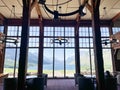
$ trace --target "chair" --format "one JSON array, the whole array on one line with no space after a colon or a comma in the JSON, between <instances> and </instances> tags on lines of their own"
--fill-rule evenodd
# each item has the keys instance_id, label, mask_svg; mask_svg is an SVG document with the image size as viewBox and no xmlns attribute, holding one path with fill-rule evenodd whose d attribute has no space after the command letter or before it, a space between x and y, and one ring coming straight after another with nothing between
<instances>
[{"instance_id":1,"label":"chair","mask_svg":"<svg viewBox=\"0 0 120 90\"><path fill-rule=\"evenodd\" d=\"M94 85L91 79L92 78L79 77L78 78L78 90L94 90Z\"/></svg>"},{"instance_id":2,"label":"chair","mask_svg":"<svg viewBox=\"0 0 120 90\"><path fill-rule=\"evenodd\" d=\"M74 75L75 81L75 86L78 85L78 77L85 77L83 75L79 73L75 73Z\"/></svg>"},{"instance_id":3,"label":"chair","mask_svg":"<svg viewBox=\"0 0 120 90\"><path fill-rule=\"evenodd\" d=\"M107 77L109 78L105 78L105 84L106 90L117 90L117 78L111 77Z\"/></svg>"},{"instance_id":4,"label":"chair","mask_svg":"<svg viewBox=\"0 0 120 90\"><path fill-rule=\"evenodd\" d=\"M44 84L47 88L47 82L48 74L40 74L42 75L38 75L38 77L43 77L44 79Z\"/></svg>"},{"instance_id":5,"label":"chair","mask_svg":"<svg viewBox=\"0 0 120 90\"><path fill-rule=\"evenodd\" d=\"M27 90L44 90L44 78L40 77L36 78L30 78L26 80L26 82Z\"/></svg>"},{"instance_id":6,"label":"chair","mask_svg":"<svg viewBox=\"0 0 120 90\"><path fill-rule=\"evenodd\" d=\"M4 78L4 81L3 90L17 90L17 78Z\"/></svg>"}]
</instances>

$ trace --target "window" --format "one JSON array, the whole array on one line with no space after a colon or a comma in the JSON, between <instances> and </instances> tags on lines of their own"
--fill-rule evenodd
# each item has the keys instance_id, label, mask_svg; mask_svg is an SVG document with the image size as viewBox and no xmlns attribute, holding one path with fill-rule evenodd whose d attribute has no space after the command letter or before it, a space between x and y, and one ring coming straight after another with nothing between
<instances>
[{"instance_id":1,"label":"window","mask_svg":"<svg viewBox=\"0 0 120 90\"><path fill-rule=\"evenodd\" d=\"M28 65L27 69L27 73L34 74L38 75L37 74L38 66L38 48L29 48L28 51L28 64L26 65Z\"/></svg>"},{"instance_id":2,"label":"window","mask_svg":"<svg viewBox=\"0 0 120 90\"><path fill-rule=\"evenodd\" d=\"M74 42L75 41L74 38L74 27L44 27L44 61L43 68L44 68L43 72L47 73L49 77L73 77L75 72L75 56L74 54L75 50L74 52L75 47ZM50 41L57 38L59 38L60 37L68 40L68 43L62 43L61 45L58 43L54 43Z\"/></svg>"}]
</instances>

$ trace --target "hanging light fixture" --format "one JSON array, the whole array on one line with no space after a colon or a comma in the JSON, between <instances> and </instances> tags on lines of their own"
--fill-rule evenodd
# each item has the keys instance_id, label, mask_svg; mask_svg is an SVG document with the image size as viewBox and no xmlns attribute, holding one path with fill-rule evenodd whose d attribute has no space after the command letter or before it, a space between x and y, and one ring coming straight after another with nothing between
<instances>
[{"instance_id":1,"label":"hanging light fixture","mask_svg":"<svg viewBox=\"0 0 120 90\"><path fill-rule=\"evenodd\" d=\"M80 7L76 10L68 13L60 13L56 10L53 11L48 8L46 2L46 0L39 0L38 4L39 3L42 4L48 12L52 14L53 16L54 14L54 19L58 19L59 16L68 16L73 15L79 13L81 17L82 16L86 15L87 14L83 12L83 10L85 6L88 1L89 0L86 0L84 4L79 6ZM56 6L61 5L57 3ZM68 0L71 1L73 0ZM66 3L68 3L67 1ZM64 2L63 4L65 4Z\"/></svg>"},{"instance_id":2,"label":"hanging light fixture","mask_svg":"<svg viewBox=\"0 0 120 90\"><path fill-rule=\"evenodd\" d=\"M12 43L17 44L19 42L18 39L13 38L9 38L5 36L6 35L0 32L0 44L8 43Z\"/></svg>"},{"instance_id":3,"label":"hanging light fixture","mask_svg":"<svg viewBox=\"0 0 120 90\"><path fill-rule=\"evenodd\" d=\"M53 40L52 38L50 42L53 43L59 43L57 44L61 45L66 43L69 44L69 40L65 38L59 37L54 39Z\"/></svg>"},{"instance_id":4,"label":"hanging light fixture","mask_svg":"<svg viewBox=\"0 0 120 90\"><path fill-rule=\"evenodd\" d=\"M53 38L54 39L50 39L50 43L53 44L55 43L60 45L65 44L69 44L69 38L66 38L63 33L64 33L64 30L60 28L57 30L57 37L54 33ZM56 30L54 27L54 32ZM63 32L62 33L62 31L63 31ZM59 32L59 33L58 34L58 32Z\"/></svg>"}]
</instances>

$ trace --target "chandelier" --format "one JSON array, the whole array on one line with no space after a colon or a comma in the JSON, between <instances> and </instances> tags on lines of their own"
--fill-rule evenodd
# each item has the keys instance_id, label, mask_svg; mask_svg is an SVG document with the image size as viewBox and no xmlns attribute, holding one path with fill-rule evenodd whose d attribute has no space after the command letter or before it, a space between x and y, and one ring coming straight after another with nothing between
<instances>
[{"instance_id":1,"label":"chandelier","mask_svg":"<svg viewBox=\"0 0 120 90\"><path fill-rule=\"evenodd\" d=\"M5 37L5 34L4 34L0 32L0 44L9 43L14 43L15 45L19 42L18 39Z\"/></svg>"},{"instance_id":2,"label":"chandelier","mask_svg":"<svg viewBox=\"0 0 120 90\"><path fill-rule=\"evenodd\" d=\"M61 45L66 43L69 44L69 40L65 38L59 37L57 38L51 39L50 42L53 43L59 43L57 44Z\"/></svg>"},{"instance_id":3,"label":"chandelier","mask_svg":"<svg viewBox=\"0 0 120 90\"><path fill-rule=\"evenodd\" d=\"M114 39L110 38L108 39L102 40L102 44L107 45L111 43L113 43L118 44L119 42L119 40L118 39Z\"/></svg>"},{"instance_id":4,"label":"chandelier","mask_svg":"<svg viewBox=\"0 0 120 90\"><path fill-rule=\"evenodd\" d=\"M80 7L76 10L68 13L60 13L59 11L55 10L53 10L53 11L48 8L47 5L49 4L46 4L46 0L39 0L38 4L39 3L42 4L47 11L51 14L54 15L54 19L58 19L59 16L68 16L73 15L79 13L80 16L83 16L87 14L83 12L83 10L85 6L88 1L89 0L86 0L84 4L79 6ZM67 3L70 1L71 1L73 0L68 0L67 2L59 4L58 3L55 5L53 6L56 6Z\"/></svg>"}]
</instances>

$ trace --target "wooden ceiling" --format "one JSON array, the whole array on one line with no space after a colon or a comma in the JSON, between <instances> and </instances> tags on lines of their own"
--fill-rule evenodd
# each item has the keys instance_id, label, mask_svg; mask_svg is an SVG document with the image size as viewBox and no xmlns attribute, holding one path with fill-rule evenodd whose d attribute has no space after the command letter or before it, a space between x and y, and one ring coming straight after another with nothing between
<instances>
[{"instance_id":1,"label":"wooden ceiling","mask_svg":"<svg viewBox=\"0 0 120 90\"><path fill-rule=\"evenodd\" d=\"M120 19L120 0L101 0L100 7L100 19L103 20L112 20L114 21ZM0 0L0 11L1 15L2 15L6 18L21 18L22 16L22 0ZM49 9L54 10L52 11L56 10L60 12L61 13L70 13L68 12L74 11L78 9L81 3L83 3L84 0L46 0L47 7L49 7ZM39 4L37 0L32 0L37 2L33 3L31 13L31 18L36 19L39 17L42 17L44 19L53 19L53 15L48 12L44 9L43 5ZM84 9L84 12L86 12L86 15L82 17L81 16L81 20L89 20L91 19L91 15L90 10L89 11L87 5ZM76 20L76 19L78 15L79 14L74 14L76 15L68 16L64 16L60 17L61 19L68 20ZM52 6L54 5L58 4L56 3L61 4L62 4L64 5ZM91 1L89 0L89 5L92 3L90 3ZM67 3L64 2L69 2ZM12 6L14 5L15 7ZM64 4L62 3L66 3ZM15 11L15 15L14 13Z\"/></svg>"}]
</instances>

